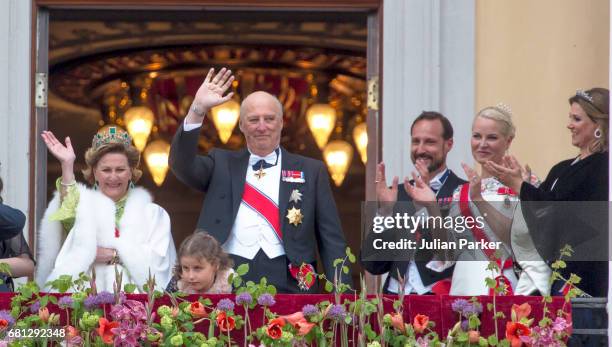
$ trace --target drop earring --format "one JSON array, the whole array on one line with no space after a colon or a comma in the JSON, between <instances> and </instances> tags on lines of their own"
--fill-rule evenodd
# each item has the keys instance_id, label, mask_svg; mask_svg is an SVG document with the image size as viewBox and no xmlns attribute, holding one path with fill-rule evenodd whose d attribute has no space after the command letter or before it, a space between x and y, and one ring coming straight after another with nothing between
<instances>
[{"instance_id":1,"label":"drop earring","mask_svg":"<svg viewBox=\"0 0 612 347\"><path fill-rule=\"evenodd\" d=\"M601 138L602 134L602 132L600 128L597 128L594 132L594 137L598 139Z\"/></svg>"},{"instance_id":2,"label":"drop earring","mask_svg":"<svg viewBox=\"0 0 612 347\"><path fill-rule=\"evenodd\" d=\"M134 182L131 180L130 179L129 185L129 189L134 189L135 187Z\"/></svg>"},{"instance_id":3,"label":"drop earring","mask_svg":"<svg viewBox=\"0 0 612 347\"><path fill-rule=\"evenodd\" d=\"M98 189L98 183L96 180L93 186L93 189L97 191Z\"/></svg>"}]
</instances>

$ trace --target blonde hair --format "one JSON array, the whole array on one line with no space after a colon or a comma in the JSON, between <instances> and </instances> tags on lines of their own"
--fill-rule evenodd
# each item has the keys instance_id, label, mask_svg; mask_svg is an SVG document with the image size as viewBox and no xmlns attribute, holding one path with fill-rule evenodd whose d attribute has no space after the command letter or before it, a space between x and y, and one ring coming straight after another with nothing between
<instances>
[{"instance_id":1,"label":"blonde hair","mask_svg":"<svg viewBox=\"0 0 612 347\"><path fill-rule=\"evenodd\" d=\"M511 111L507 105L503 104L499 104L495 106L486 107L479 111L475 116L474 121L479 117L490 119L495 121L501 125L501 133L506 137L514 138L516 134L516 129L513 123L512 119L512 115Z\"/></svg>"},{"instance_id":2,"label":"blonde hair","mask_svg":"<svg viewBox=\"0 0 612 347\"><path fill-rule=\"evenodd\" d=\"M93 172L95 167L103 156L110 153L115 153L124 154L128 160L128 164L132 172L132 181L137 182L142 175L142 171L137 168L140 162L140 152L135 147L131 146L127 147L120 143L110 143L95 149L91 146L85 153L86 170L85 168L82 172L87 182L91 184L95 184L95 178Z\"/></svg>"}]
</instances>

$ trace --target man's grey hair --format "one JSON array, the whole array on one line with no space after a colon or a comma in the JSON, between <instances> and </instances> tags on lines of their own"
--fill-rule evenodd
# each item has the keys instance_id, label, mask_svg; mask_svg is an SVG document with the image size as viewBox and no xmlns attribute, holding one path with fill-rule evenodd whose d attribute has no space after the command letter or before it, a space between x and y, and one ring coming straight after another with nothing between
<instances>
[{"instance_id":1,"label":"man's grey hair","mask_svg":"<svg viewBox=\"0 0 612 347\"><path fill-rule=\"evenodd\" d=\"M267 95L273 99L277 107L279 112L278 114L282 119L283 113L283 106L282 104L276 96L264 91L255 91L245 97L241 103L240 108L240 118L238 119L242 120L245 114L246 114L245 103L252 95L257 94L263 94Z\"/></svg>"}]
</instances>

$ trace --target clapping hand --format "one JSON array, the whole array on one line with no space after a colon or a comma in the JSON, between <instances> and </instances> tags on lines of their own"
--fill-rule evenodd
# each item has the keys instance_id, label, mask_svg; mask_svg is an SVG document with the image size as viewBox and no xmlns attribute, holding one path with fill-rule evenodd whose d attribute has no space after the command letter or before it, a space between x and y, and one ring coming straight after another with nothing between
<instances>
[{"instance_id":1,"label":"clapping hand","mask_svg":"<svg viewBox=\"0 0 612 347\"><path fill-rule=\"evenodd\" d=\"M212 107L220 105L226 102L232 98L234 92L231 92L224 96L225 92L229 89L234 79L234 77L230 69L222 68L216 75L213 67L209 71L202 84L197 91L191 107L187 116L188 118L187 122L192 123L197 123L202 122L206 114Z\"/></svg>"},{"instance_id":2,"label":"clapping hand","mask_svg":"<svg viewBox=\"0 0 612 347\"><path fill-rule=\"evenodd\" d=\"M503 156L502 164L498 164L492 161L487 161L484 165L487 170L498 179L501 183L517 192L520 191L520 187L523 181L531 182L531 168L527 165L523 168L515 157L510 155Z\"/></svg>"},{"instance_id":3,"label":"clapping hand","mask_svg":"<svg viewBox=\"0 0 612 347\"><path fill-rule=\"evenodd\" d=\"M469 183L469 187L470 197L472 201L483 201L481 187L482 180L480 176L475 169L471 167L464 163L461 163L462 167L465 173Z\"/></svg>"},{"instance_id":4,"label":"clapping hand","mask_svg":"<svg viewBox=\"0 0 612 347\"><path fill-rule=\"evenodd\" d=\"M51 154L63 164L73 164L76 158L76 156L71 144L71 141L69 137L65 137L65 145L60 142L51 131L43 131L41 136Z\"/></svg>"},{"instance_id":5,"label":"clapping hand","mask_svg":"<svg viewBox=\"0 0 612 347\"><path fill-rule=\"evenodd\" d=\"M377 165L376 178L376 189L377 199L381 204L380 214L385 215L390 215L397 199L398 193L398 183L399 179L396 175L393 179L390 189L387 185L385 175L385 164L382 162Z\"/></svg>"},{"instance_id":6,"label":"clapping hand","mask_svg":"<svg viewBox=\"0 0 612 347\"><path fill-rule=\"evenodd\" d=\"M423 178L418 176L413 171L412 176L414 181L414 185L410 184L408 178L405 178L404 182L404 186L409 196L416 202L422 205L426 206L430 203L436 201L436 196L432 189L429 186L428 182L425 182Z\"/></svg>"}]
</instances>

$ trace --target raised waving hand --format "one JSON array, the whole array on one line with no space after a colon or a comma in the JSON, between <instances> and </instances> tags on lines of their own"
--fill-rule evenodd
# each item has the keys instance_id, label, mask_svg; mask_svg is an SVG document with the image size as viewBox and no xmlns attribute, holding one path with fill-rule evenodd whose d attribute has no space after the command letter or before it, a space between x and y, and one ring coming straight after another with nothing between
<instances>
[{"instance_id":1,"label":"raised waving hand","mask_svg":"<svg viewBox=\"0 0 612 347\"><path fill-rule=\"evenodd\" d=\"M197 91L187 116L187 122L192 123L197 123L202 122L206 114L212 107L220 105L230 100L233 95L233 91L224 96L225 94L232 84L234 77L229 69L223 68L215 74L214 68L211 68L205 78L202 84Z\"/></svg>"}]
</instances>

